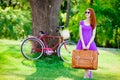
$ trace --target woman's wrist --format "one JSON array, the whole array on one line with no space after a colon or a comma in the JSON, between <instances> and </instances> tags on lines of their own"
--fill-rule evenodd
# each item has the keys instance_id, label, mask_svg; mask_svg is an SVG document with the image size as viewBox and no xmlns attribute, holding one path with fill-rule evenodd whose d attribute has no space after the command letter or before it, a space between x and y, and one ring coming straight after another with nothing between
<instances>
[{"instance_id":1,"label":"woman's wrist","mask_svg":"<svg viewBox=\"0 0 120 80\"><path fill-rule=\"evenodd\" d=\"M90 48L90 44L89 44L86 46L88 50Z\"/></svg>"}]
</instances>

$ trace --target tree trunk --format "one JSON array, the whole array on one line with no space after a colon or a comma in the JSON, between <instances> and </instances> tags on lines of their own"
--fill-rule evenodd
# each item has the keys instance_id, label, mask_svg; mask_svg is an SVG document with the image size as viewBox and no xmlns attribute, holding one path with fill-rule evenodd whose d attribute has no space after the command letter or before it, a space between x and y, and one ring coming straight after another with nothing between
<instances>
[{"instance_id":1,"label":"tree trunk","mask_svg":"<svg viewBox=\"0 0 120 80\"><path fill-rule=\"evenodd\" d=\"M32 33L34 36L38 36L39 35L39 31L42 31L47 32L51 35L57 35L56 32L56 31L58 24L58 16L60 8L62 1L63 0L30 0L30 4L32 9Z\"/></svg>"},{"instance_id":2,"label":"tree trunk","mask_svg":"<svg viewBox=\"0 0 120 80\"><path fill-rule=\"evenodd\" d=\"M62 1L63 0L30 0L30 4L32 9L32 34L33 36L37 36L39 35L39 31L47 32L48 34L53 36L53 35L55 36L59 34L57 33L56 32L57 28L59 24L58 19L59 21L58 17L60 8ZM60 39L54 39L50 40L52 39L47 39L47 44L49 48L53 47L58 41Z\"/></svg>"},{"instance_id":3,"label":"tree trunk","mask_svg":"<svg viewBox=\"0 0 120 80\"><path fill-rule=\"evenodd\" d=\"M67 0L67 9L66 22L66 26L64 27L68 27L69 23L69 19L70 9L70 0Z\"/></svg>"},{"instance_id":4,"label":"tree trunk","mask_svg":"<svg viewBox=\"0 0 120 80\"><path fill-rule=\"evenodd\" d=\"M90 0L90 5L93 5L93 0Z\"/></svg>"}]
</instances>

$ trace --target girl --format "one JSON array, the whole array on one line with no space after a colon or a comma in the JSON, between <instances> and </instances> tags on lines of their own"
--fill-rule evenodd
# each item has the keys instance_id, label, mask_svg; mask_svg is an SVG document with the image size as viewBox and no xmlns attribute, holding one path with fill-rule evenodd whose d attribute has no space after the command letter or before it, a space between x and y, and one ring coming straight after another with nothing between
<instances>
[{"instance_id":1,"label":"girl","mask_svg":"<svg viewBox=\"0 0 120 80\"><path fill-rule=\"evenodd\" d=\"M92 8L88 8L85 12L86 19L81 21L80 20L79 28L80 34L80 38L77 45L76 50L88 49L91 50L97 50L97 49L96 45L94 41L96 30L96 19L94 10ZM88 78L92 78L92 71L88 70L90 69L85 69L84 79Z\"/></svg>"}]
</instances>

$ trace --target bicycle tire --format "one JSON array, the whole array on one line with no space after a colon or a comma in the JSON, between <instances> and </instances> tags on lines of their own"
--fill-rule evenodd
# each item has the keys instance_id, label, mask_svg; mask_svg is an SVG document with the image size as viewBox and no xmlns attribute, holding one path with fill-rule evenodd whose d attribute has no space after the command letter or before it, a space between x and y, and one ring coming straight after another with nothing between
<instances>
[{"instance_id":1,"label":"bicycle tire","mask_svg":"<svg viewBox=\"0 0 120 80\"><path fill-rule=\"evenodd\" d=\"M69 63L71 63L72 57L72 51L75 49L76 43L75 43L71 41L66 41L62 42L59 46L57 51L58 53L58 55L62 61Z\"/></svg>"},{"instance_id":2,"label":"bicycle tire","mask_svg":"<svg viewBox=\"0 0 120 80\"><path fill-rule=\"evenodd\" d=\"M42 41L36 38L28 38L24 40L23 41L21 45L21 52L23 56L27 59L32 60L36 60L40 58L42 56L43 52L44 45ZM38 49L42 51L36 51L38 46L40 47ZM33 50L33 45L35 47Z\"/></svg>"}]
</instances>

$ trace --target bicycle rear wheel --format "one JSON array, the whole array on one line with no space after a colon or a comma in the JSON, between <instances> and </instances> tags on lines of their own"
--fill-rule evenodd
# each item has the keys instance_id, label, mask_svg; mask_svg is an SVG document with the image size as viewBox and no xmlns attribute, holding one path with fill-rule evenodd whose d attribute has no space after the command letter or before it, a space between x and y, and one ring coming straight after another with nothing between
<instances>
[{"instance_id":1,"label":"bicycle rear wheel","mask_svg":"<svg viewBox=\"0 0 120 80\"><path fill-rule=\"evenodd\" d=\"M58 48L58 55L62 61L69 63L71 63L72 57L72 52L75 48L76 47L76 43L69 41L64 41L66 42L62 42L60 46Z\"/></svg>"},{"instance_id":2,"label":"bicycle rear wheel","mask_svg":"<svg viewBox=\"0 0 120 80\"><path fill-rule=\"evenodd\" d=\"M24 40L21 45L21 51L23 56L27 59L32 60L36 60L42 56L43 52L43 48L44 46L41 40L39 40L36 38L28 38Z\"/></svg>"}]
</instances>

